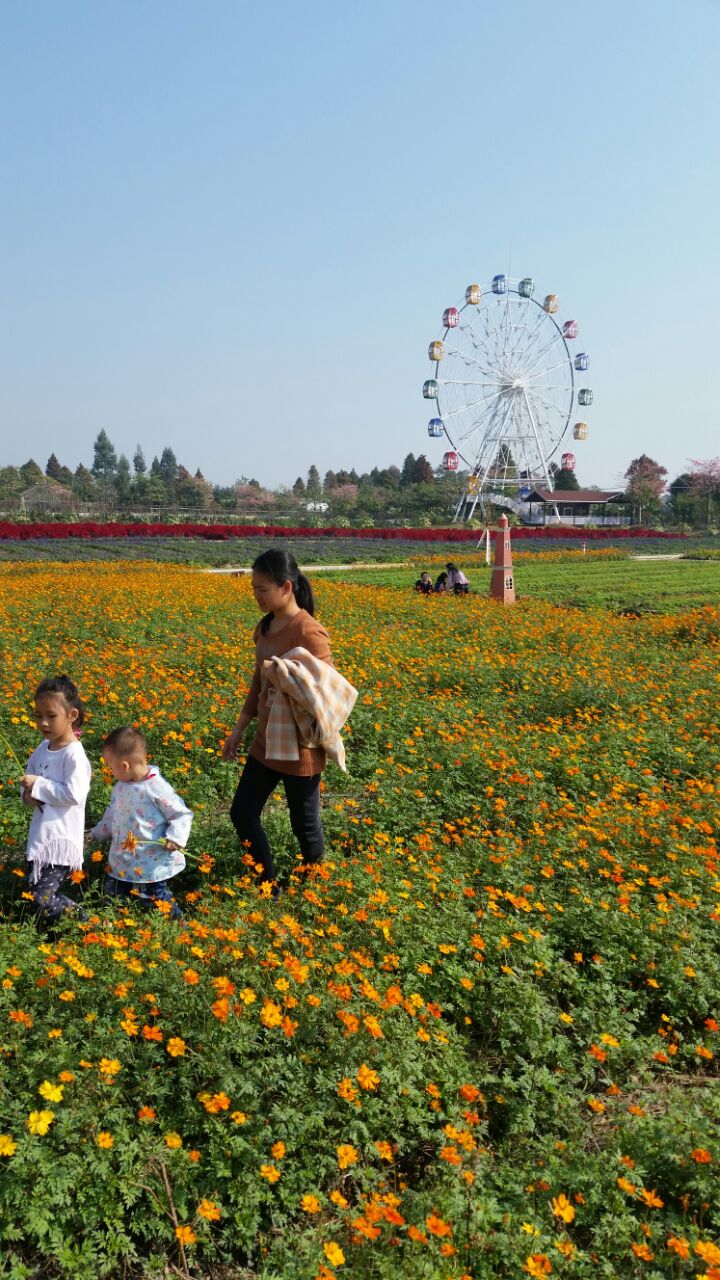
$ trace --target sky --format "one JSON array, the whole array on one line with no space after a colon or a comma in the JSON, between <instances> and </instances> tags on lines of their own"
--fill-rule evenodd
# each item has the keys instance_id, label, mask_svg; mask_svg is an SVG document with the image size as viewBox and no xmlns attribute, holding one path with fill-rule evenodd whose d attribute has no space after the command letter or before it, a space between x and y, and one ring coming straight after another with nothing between
<instances>
[{"instance_id":1,"label":"sky","mask_svg":"<svg viewBox=\"0 0 720 1280\"><path fill-rule=\"evenodd\" d=\"M130 459L139 441L148 460L168 444L188 468L224 485L251 476L275 488L308 471L398 465L409 451L439 463L443 442L428 439L422 383L429 374L427 343L440 335L442 310L498 272L535 277L539 293L558 292L564 314L576 318L592 362L588 441L575 447L580 484L616 485L632 458L648 452L674 475L720 452L715 394L719 319L720 100L715 89L720 41L719 0L576 0L494 0L368 0L361 6L289 0L263 6L236 0L2 0L0 21L0 464L45 463L53 450L65 465L92 464L93 442L101 428Z\"/></svg>"}]
</instances>

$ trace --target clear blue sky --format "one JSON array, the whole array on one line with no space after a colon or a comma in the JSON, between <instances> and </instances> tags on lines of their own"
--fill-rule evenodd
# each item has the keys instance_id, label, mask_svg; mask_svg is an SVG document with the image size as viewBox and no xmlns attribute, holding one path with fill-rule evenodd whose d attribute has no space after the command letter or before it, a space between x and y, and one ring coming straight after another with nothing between
<instances>
[{"instance_id":1,"label":"clear blue sky","mask_svg":"<svg viewBox=\"0 0 720 1280\"><path fill-rule=\"evenodd\" d=\"M613 484L633 457L647 451L675 474L694 459L720 454L716 368L719 331L720 106L716 88L720 37L720 5L714 0L586 0L566 5L544 0L433 0L251 4L235 0L5 0L0 8L0 419L3 462L45 461L52 450L70 467L92 460L92 442L101 427L130 458L139 440L149 458L169 443L181 461L219 483L252 474L267 484L290 483L314 461L320 469L383 466L424 451L437 463L442 447L426 437L427 405L420 396L428 341L438 335L443 308L498 271L534 275L540 291L556 290L592 355L591 439L577 448L580 483Z\"/></svg>"}]
</instances>

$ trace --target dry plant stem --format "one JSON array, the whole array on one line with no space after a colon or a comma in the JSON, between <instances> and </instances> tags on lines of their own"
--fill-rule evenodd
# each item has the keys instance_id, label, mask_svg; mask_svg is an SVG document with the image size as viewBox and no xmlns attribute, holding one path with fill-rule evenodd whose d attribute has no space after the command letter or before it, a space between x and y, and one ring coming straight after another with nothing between
<instances>
[{"instance_id":1,"label":"dry plant stem","mask_svg":"<svg viewBox=\"0 0 720 1280\"><path fill-rule=\"evenodd\" d=\"M150 1169L159 1169L167 1199L167 1207L162 1206L153 1189L142 1184L138 1184L146 1190L170 1218L176 1231L179 1225L173 1198L171 1186L165 1165L160 1161L157 1165L149 1165ZM192 1280L188 1267L185 1251L182 1242L178 1239L178 1246L180 1255L181 1267L180 1274L187 1280Z\"/></svg>"}]
</instances>

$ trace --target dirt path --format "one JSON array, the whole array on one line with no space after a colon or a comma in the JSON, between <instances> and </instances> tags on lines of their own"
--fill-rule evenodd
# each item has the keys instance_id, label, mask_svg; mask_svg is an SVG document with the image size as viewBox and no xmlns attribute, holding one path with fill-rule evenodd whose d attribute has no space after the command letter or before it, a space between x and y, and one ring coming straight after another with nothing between
<instances>
[{"instance_id":1,"label":"dirt path","mask_svg":"<svg viewBox=\"0 0 720 1280\"><path fill-rule=\"evenodd\" d=\"M342 564L303 565L302 569L304 573L314 572L312 573L336 571L352 571L360 569L386 569L405 568L409 567L410 562L386 562ZM249 567L236 567L228 566L220 568L212 568L201 570L206 573L244 575L252 573Z\"/></svg>"}]
</instances>

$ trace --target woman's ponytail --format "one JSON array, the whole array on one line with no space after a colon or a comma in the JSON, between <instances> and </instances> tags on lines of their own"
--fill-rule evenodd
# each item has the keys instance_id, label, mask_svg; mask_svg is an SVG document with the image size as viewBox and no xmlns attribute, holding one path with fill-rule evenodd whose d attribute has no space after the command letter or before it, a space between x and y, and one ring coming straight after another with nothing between
<instances>
[{"instance_id":1,"label":"woman's ponytail","mask_svg":"<svg viewBox=\"0 0 720 1280\"><path fill-rule=\"evenodd\" d=\"M299 607L305 610L312 616L314 616L315 607L313 594L310 582L302 572L298 572L297 577L297 584L293 583L293 591Z\"/></svg>"}]
</instances>

